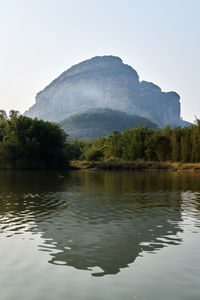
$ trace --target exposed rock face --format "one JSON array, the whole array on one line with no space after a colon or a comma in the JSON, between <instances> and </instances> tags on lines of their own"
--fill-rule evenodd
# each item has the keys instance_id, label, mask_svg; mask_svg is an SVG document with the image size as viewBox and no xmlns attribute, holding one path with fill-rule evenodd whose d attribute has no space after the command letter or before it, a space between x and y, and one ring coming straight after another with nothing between
<instances>
[{"instance_id":1,"label":"exposed rock face","mask_svg":"<svg viewBox=\"0 0 200 300\"><path fill-rule=\"evenodd\" d=\"M37 94L36 98L36 102L29 110L25 112L25 115L55 122L58 122L73 114L83 112L91 108L110 108L116 110L120 110L129 114L139 115L148 118L162 126L169 124L174 125L179 124L180 120L180 108L179 95L174 92L163 93L160 88L152 83L144 81L140 82L137 72L131 67L124 64L120 58L112 56L93 57L72 67L63 73L42 91Z\"/></svg>"}]
</instances>

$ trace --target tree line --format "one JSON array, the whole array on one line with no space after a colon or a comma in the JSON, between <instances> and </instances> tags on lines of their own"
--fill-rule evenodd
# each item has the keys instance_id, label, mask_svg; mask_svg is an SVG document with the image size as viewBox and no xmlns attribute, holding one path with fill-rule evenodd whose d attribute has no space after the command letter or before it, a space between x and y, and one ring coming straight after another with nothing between
<instances>
[{"instance_id":1,"label":"tree line","mask_svg":"<svg viewBox=\"0 0 200 300\"><path fill-rule=\"evenodd\" d=\"M196 120L196 124L183 128L179 127L172 129L168 126L163 129L150 129L145 126L141 126L137 128L132 128L121 133L114 131L110 136L98 138L88 142L84 141L73 140L70 145L71 149L71 159L83 159L91 161L100 161L114 159L120 159L128 161L133 161L138 159L142 159L148 161L164 161L181 162L185 163L190 162L200 162L200 120Z\"/></svg>"},{"instance_id":2,"label":"tree line","mask_svg":"<svg viewBox=\"0 0 200 300\"><path fill-rule=\"evenodd\" d=\"M137 128L128 129L121 133L116 131L112 132L110 136L96 138L90 141L76 139L69 141L68 136L61 128L58 124L23 116L17 111L11 110L8 117L4 110L0 110L0 168L25 169L68 169L70 160L82 160L95 161L118 160L132 161L140 159L148 161L164 161L181 162L185 163L190 162L200 162L200 120L197 119L194 125L183 128L179 127L172 129L168 126L163 129L150 129L146 126L140 126Z\"/></svg>"}]
</instances>

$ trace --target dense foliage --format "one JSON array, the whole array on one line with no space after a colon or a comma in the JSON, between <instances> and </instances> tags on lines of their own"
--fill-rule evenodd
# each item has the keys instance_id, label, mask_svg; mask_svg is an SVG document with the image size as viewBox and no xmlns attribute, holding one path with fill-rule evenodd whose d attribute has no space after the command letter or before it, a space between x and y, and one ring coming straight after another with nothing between
<instances>
[{"instance_id":1,"label":"dense foliage","mask_svg":"<svg viewBox=\"0 0 200 300\"><path fill-rule=\"evenodd\" d=\"M71 146L73 149L73 143L78 149L78 143L80 143L79 151L80 155L79 158L87 160L98 160L121 159L129 161L139 159L155 161L161 161L184 162L182 163L191 162L200 162L200 120L197 120L195 125L182 128L179 127L172 129L168 127L159 130L155 129L149 129L143 126L126 130L122 133L118 132L113 132L109 137L100 137L89 142L83 142L73 141Z\"/></svg>"},{"instance_id":2,"label":"dense foliage","mask_svg":"<svg viewBox=\"0 0 200 300\"><path fill-rule=\"evenodd\" d=\"M200 162L200 120L196 120L196 124L183 128L179 127L172 129L169 126L163 129L153 129L141 125L137 128L128 129L121 133L114 130L110 136L96 138L91 141L75 139L71 141L67 141L67 134L61 129L59 125L37 119L33 119L20 115L17 111L11 110L8 118L4 110L0 110L0 168L28 169L67 169L70 160L84 160L93 161L120 160L133 161L139 159L150 161L164 161L181 162L185 163L190 162Z\"/></svg>"},{"instance_id":3,"label":"dense foliage","mask_svg":"<svg viewBox=\"0 0 200 300\"><path fill-rule=\"evenodd\" d=\"M126 113L118 110L114 110L106 108L95 108L97 109L92 109L85 112L73 115L69 117L60 123L62 128L69 134L69 137L73 139L73 138L82 139L84 138L90 140L97 137L102 136L106 136L110 134L114 130L121 132L125 130L125 129L129 129L133 127L137 127L141 124L150 128L159 128L156 124L145 118L140 116L133 115L129 115Z\"/></svg>"},{"instance_id":4,"label":"dense foliage","mask_svg":"<svg viewBox=\"0 0 200 300\"><path fill-rule=\"evenodd\" d=\"M33 119L20 115L17 111L11 110L8 118L4 110L0 110L0 164L1 168L30 169L65 169L68 165L67 148L66 135L59 125L37 119Z\"/></svg>"}]
</instances>

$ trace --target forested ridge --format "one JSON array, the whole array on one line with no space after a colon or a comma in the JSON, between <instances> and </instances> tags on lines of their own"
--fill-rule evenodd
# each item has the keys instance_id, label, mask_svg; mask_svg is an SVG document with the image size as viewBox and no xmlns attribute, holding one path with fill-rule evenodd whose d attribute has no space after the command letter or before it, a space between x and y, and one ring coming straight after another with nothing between
<instances>
[{"instance_id":1,"label":"forested ridge","mask_svg":"<svg viewBox=\"0 0 200 300\"><path fill-rule=\"evenodd\" d=\"M100 136L108 136L113 130L121 132L125 130L125 129L129 129L133 127L138 127L141 123L149 128L158 128L157 124L154 123L147 119L143 117L134 115L130 115L124 112L118 110L114 110L106 108L94 108L96 109L91 109L86 112L81 113L70 116L60 123L61 126L69 136L70 138L85 139L90 140L96 138Z\"/></svg>"}]
</instances>

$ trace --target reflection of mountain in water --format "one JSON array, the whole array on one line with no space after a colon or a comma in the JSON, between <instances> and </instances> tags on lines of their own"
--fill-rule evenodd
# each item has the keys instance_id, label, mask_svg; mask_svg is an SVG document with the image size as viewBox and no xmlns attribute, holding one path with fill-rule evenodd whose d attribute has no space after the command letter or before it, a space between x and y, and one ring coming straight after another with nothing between
<instances>
[{"instance_id":1,"label":"reflection of mountain in water","mask_svg":"<svg viewBox=\"0 0 200 300\"><path fill-rule=\"evenodd\" d=\"M176 237L177 232L181 230L178 223L181 219L179 192L165 192L167 193L145 191L145 184L141 190L137 184L137 191L131 182L121 182L121 178L129 179L129 174L124 175L105 173L87 173L74 173L78 184L78 189L71 195L63 195L66 199L68 203L68 208L63 210L57 215L52 216L50 224L40 222L38 225L39 230L44 232L43 237L46 241L46 249L51 244L61 251L57 253L52 253L51 263L65 263L78 269L86 269L98 266L102 269L102 273L97 273L92 275L117 274L121 268L127 267L143 250L152 251L163 247L168 244L176 244L181 241ZM141 182L138 177L131 174L132 181L136 180ZM53 241L48 241L50 237Z\"/></svg>"},{"instance_id":2,"label":"reflection of mountain in water","mask_svg":"<svg viewBox=\"0 0 200 300\"><path fill-rule=\"evenodd\" d=\"M51 256L50 263L57 264L66 264L79 269L88 269L98 266L103 271L92 275L117 274L121 268L126 267L135 260L137 256L142 254L142 251L155 251L167 245L180 243L180 239L176 235L180 231L181 213L181 195L180 191L184 191L184 186L189 180L177 175L164 173L156 174L146 173L80 172L66 173L64 179L54 174L39 173L1 177L0 183L1 207L0 212L2 220L2 231L9 231L8 227L13 226L13 233L20 231L19 227L23 225L26 231L26 223L33 221L38 231L42 233L44 244L40 246L40 250L48 250Z\"/></svg>"},{"instance_id":3,"label":"reflection of mountain in water","mask_svg":"<svg viewBox=\"0 0 200 300\"><path fill-rule=\"evenodd\" d=\"M44 232L43 238L51 238L61 252L54 254L51 263L64 262L69 265L73 266L78 269L87 269L92 267L99 266L104 272L104 274L114 274L118 273L120 268L127 267L128 264L132 263L143 249L151 251L162 247L166 244L172 243L176 243L179 239L167 237L176 235L179 229L177 224L172 224L168 222L168 214L160 213L160 215L155 215L151 209L147 214L139 212L133 210L128 213L124 212L120 212L121 208L117 211L108 208L107 211L102 211L97 205L97 210L92 209L93 217L86 213L79 207L73 215L66 210L56 218L53 219L53 223L43 226L40 223L38 228ZM178 221L178 216L173 215L172 219L176 222ZM81 219L80 214L85 214ZM149 243L146 247L143 243ZM82 205L79 201L77 205ZM47 245L50 245L48 240Z\"/></svg>"}]
</instances>

